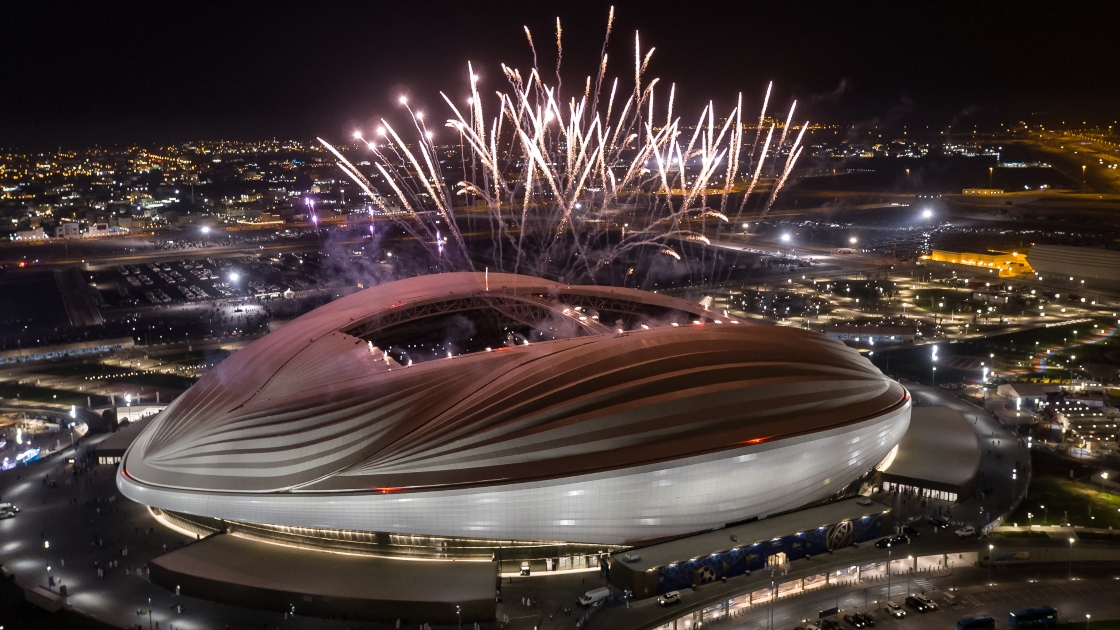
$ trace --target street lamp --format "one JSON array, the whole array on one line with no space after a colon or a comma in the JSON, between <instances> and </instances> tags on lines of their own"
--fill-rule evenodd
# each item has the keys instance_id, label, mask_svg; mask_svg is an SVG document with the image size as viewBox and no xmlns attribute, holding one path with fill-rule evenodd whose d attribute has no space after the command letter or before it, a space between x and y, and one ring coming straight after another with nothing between
<instances>
[{"instance_id":1,"label":"street lamp","mask_svg":"<svg viewBox=\"0 0 1120 630\"><path fill-rule=\"evenodd\" d=\"M458 618L458 622L459 630L463 629L462 628L461 611L461 607L457 603L456 608L456 613Z\"/></svg>"},{"instance_id":2,"label":"street lamp","mask_svg":"<svg viewBox=\"0 0 1120 630\"><path fill-rule=\"evenodd\" d=\"M989 167L989 189L993 188L992 187L992 180L994 169L994 167Z\"/></svg>"},{"instance_id":3,"label":"street lamp","mask_svg":"<svg viewBox=\"0 0 1120 630\"><path fill-rule=\"evenodd\" d=\"M990 586L992 579L991 575L992 569L992 565L994 561L994 544L988 544L989 552L988 565L989 563L988 582Z\"/></svg>"},{"instance_id":4,"label":"street lamp","mask_svg":"<svg viewBox=\"0 0 1120 630\"><path fill-rule=\"evenodd\" d=\"M937 368L938 367L934 366L932 367L932 371L931 384L936 387L936 372Z\"/></svg>"},{"instance_id":5,"label":"street lamp","mask_svg":"<svg viewBox=\"0 0 1120 630\"><path fill-rule=\"evenodd\" d=\"M1068 570L1067 579L1072 579L1072 546L1076 540L1072 537L1068 538L1069 545Z\"/></svg>"},{"instance_id":6,"label":"street lamp","mask_svg":"<svg viewBox=\"0 0 1120 630\"><path fill-rule=\"evenodd\" d=\"M887 547L888 551L888 561L886 567L888 582L887 596L887 600L890 601L891 593L891 554L892 550L889 543L888 543Z\"/></svg>"}]
</instances>

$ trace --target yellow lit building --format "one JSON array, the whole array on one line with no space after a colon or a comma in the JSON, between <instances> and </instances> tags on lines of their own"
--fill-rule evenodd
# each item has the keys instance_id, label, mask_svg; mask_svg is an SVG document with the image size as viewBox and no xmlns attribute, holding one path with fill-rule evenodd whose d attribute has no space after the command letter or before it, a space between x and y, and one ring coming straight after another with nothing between
<instances>
[{"instance_id":1,"label":"yellow lit building","mask_svg":"<svg viewBox=\"0 0 1120 630\"><path fill-rule=\"evenodd\" d=\"M1025 253L991 251L985 254L964 252L956 252L936 249L928 256L924 256L923 259L938 262L957 264L994 270L998 270L999 277L1016 277L1022 275L1031 275L1035 272L1027 262Z\"/></svg>"}]
</instances>

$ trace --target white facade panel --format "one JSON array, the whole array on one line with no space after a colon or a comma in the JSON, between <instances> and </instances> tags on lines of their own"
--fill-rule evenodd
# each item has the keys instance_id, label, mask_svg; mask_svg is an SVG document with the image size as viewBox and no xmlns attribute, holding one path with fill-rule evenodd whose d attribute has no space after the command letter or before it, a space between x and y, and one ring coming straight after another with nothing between
<instances>
[{"instance_id":1,"label":"white facade panel","mask_svg":"<svg viewBox=\"0 0 1120 630\"><path fill-rule=\"evenodd\" d=\"M489 487L409 493L316 493L248 494L170 490L146 486L122 474L117 477L121 492L135 501L169 510L232 520L279 525L406 533L437 536L623 544L708 529L744 519L787 511L831 496L872 468L897 444L909 425L910 403L890 413L846 427L666 463L543 482L520 483Z\"/></svg>"}]
</instances>

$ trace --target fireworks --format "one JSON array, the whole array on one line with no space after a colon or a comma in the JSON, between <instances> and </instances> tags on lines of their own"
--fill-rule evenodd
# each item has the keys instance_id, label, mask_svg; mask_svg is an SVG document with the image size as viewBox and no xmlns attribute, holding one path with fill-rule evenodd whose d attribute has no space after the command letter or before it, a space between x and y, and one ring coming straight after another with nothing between
<instances>
[{"instance_id":1,"label":"fireworks","mask_svg":"<svg viewBox=\"0 0 1120 630\"><path fill-rule=\"evenodd\" d=\"M419 242L432 244L433 258L442 269L475 268L480 241L490 238L484 265L511 272L594 280L599 270L617 260L662 255L683 259L673 244L689 242L711 244L724 225L741 216L764 172L763 165L784 151L795 109L791 107L777 144L772 146L775 124L767 125L765 115L772 85L768 86L757 124L744 124L743 94L723 117L710 102L692 121L674 115L676 88L671 85L663 102L657 99L660 80L646 75L654 49L643 51L638 34L634 35L633 89L607 78L607 46L614 18L612 7L599 63L574 96L561 94L562 29L556 24L557 63L555 85L543 80L531 31L524 29L535 63L528 72L501 65L507 88L489 95L479 87L482 80L469 63L470 96L461 103L441 93L450 113L442 144L421 113L399 98L410 117L402 129L382 119L372 142L355 133L371 152L373 172L363 173L337 149L321 139L343 170L383 212L392 213ZM779 170L772 169L773 185L762 211L767 211L800 157L804 123ZM444 155L460 156L462 173L451 176L444 170ZM748 155L742 155L745 138L752 145Z\"/></svg>"}]
</instances>

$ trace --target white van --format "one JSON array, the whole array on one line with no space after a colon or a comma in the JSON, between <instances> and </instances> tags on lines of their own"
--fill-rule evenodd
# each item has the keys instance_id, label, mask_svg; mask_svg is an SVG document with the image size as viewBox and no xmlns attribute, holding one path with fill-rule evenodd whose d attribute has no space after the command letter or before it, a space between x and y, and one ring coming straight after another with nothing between
<instances>
[{"instance_id":1,"label":"white van","mask_svg":"<svg viewBox=\"0 0 1120 630\"><path fill-rule=\"evenodd\" d=\"M578 600L581 605L589 606L604 600L610 596L610 589L606 587L601 587L587 591L582 597L581 595Z\"/></svg>"}]
</instances>

